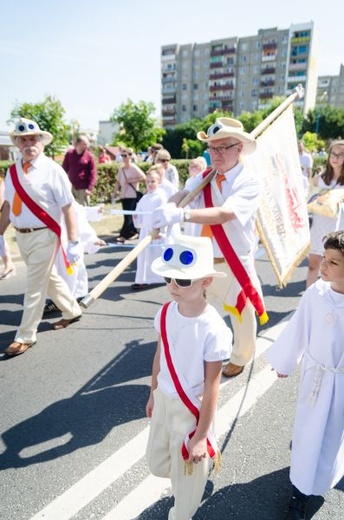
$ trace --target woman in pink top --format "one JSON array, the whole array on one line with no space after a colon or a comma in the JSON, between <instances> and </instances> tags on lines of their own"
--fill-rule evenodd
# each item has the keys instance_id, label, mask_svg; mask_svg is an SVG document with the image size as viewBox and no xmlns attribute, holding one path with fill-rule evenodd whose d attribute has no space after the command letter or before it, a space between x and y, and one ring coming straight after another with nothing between
<instances>
[{"instance_id":1,"label":"woman in pink top","mask_svg":"<svg viewBox=\"0 0 344 520\"><path fill-rule=\"evenodd\" d=\"M130 161L134 151L130 148L122 148L121 154L123 162L119 169L113 192L113 197L115 197L119 191L123 210L135 211L137 202L136 195L136 191L139 187L139 183L145 181L146 177L143 171L135 164ZM132 215L124 215L124 221L120 231L120 235L115 241L123 243L129 239L138 238L138 233L134 225Z\"/></svg>"}]
</instances>

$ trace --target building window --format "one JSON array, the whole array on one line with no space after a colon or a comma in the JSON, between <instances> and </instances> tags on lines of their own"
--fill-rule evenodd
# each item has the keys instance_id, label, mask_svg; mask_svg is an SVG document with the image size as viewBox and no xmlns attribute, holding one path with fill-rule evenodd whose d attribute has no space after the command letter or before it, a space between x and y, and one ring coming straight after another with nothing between
<instances>
[{"instance_id":1,"label":"building window","mask_svg":"<svg viewBox=\"0 0 344 520\"><path fill-rule=\"evenodd\" d=\"M187 84L183 83L182 86L182 90L186 91L187 89Z\"/></svg>"},{"instance_id":2,"label":"building window","mask_svg":"<svg viewBox=\"0 0 344 520\"><path fill-rule=\"evenodd\" d=\"M196 82L193 86L194 90L198 90L198 85Z\"/></svg>"},{"instance_id":3,"label":"building window","mask_svg":"<svg viewBox=\"0 0 344 520\"><path fill-rule=\"evenodd\" d=\"M182 111L185 112L186 112L187 108L186 109L186 105L182 105Z\"/></svg>"},{"instance_id":4,"label":"building window","mask_svg":"<svg viewBox=\"0 0 344 520\"><path fill-rule=\"evenodd\" d=\"M197 105L193 105L193 110L194 112L198 111L198 106Z\"/></svg>"}]
</instances>

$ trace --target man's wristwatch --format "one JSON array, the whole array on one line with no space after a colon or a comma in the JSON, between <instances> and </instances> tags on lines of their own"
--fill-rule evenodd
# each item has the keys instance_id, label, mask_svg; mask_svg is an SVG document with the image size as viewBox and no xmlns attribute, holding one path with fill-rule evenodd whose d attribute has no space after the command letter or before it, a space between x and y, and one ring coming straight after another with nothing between
<instances>
[{"instance_id":1,"label":"man's wristwatch","mask_svg":"<svg viewBox=\"0 0 344 520\"><path fill-rule=\"evenodd\" d=\"M190 210L186 209L184 210L183 221L186 222L190 221L191 217L191 215Z\"/></svg>"}]
</instances>

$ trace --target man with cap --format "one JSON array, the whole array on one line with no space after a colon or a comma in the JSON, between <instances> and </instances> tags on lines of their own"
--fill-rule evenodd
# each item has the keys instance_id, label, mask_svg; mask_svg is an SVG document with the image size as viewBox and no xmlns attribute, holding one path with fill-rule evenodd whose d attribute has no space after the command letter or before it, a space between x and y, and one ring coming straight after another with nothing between
<instances>
[{"instance_id":1,"label":"man with cap","mask_svg":"<svg viewBox=\"0 0 344 520\"><path fill-rule=\"evenodd\" d=\"M77 263L81 254L77 236L76 221L72 204L74 200L68 178L64 170L56 163L44 154L44 147L52 141L53 137L49 132L42 131L36 122L21 117L10 136L13 144L19 148L21 156L7 173L5 183L5 199L0 220L0 256L4 245L4 233L10 223L14 226L18 245L21 255L27 267L27 276L22 319L14 340L4 351L8 356L15 356L23 353L36 342L37 328L42 316L47 293L62 312L62 319L53 326L54 330L62 329L81 318L81 309L62 278L57 274L54 262L56 253L61 244L61 231L60 222L63 217L67 228L68 243L66 253L63 249L66 269L71 270L73 264Z\"/></svg>"},{"instance_id":2,"label":"man with cap","mask_svg":"<svg viewBox=\"0 0 344 520\"><path fill-rule=\"evenodd\" d=\"M259 316L260 323L264 324L268 319L264 306L261 289L254 263L254 252L257 242L255 220L260 198L261 186L259 179L243 163L240 159L242 155L253 153L257 143L251 135L245 132L240 121L229 118L218 118L206 133L202 131L197 134L198 139L208 144L212 167L189 181L187 190L182 190L172 197L167 205L156 210L153 215L153 223L156 228L183 222L194 222L194 234L212 237L215 269L227 274L226 281L216 279L208 291L208 297L219 299L230 314L234 333L234 344L230 360L223 370L223 375L227 377L235 377L243 371L244 367L252 358L255 348L257 325L255 313ZM207 174L211 180L186 210L175 206L189 193L196 189Z\"/></svg>"}]
</instances>

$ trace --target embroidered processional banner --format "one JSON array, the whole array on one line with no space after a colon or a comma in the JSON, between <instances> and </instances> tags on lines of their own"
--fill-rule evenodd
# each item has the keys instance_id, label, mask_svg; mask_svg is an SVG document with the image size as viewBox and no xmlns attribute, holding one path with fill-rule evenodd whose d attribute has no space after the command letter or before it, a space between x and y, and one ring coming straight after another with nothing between
<instances>
[{"instance_id":1,"label":"embroidered processional banner","mask_svg":"<svg viewBox=\"0 0 344 520\"><path fill-rule=\"evenodd\" d=\"M292 104L257 138L257 148L254 154L245 156L245 163L256 172L263 182L263 192L260 206L257 217L257 228L261 242L265 249L277 278L280 287L284 287L290 279L296 268L308 254L310 239L308 214L302 179L302 175L297 145L297 139Z\"/></svg>"}]
</instances>

